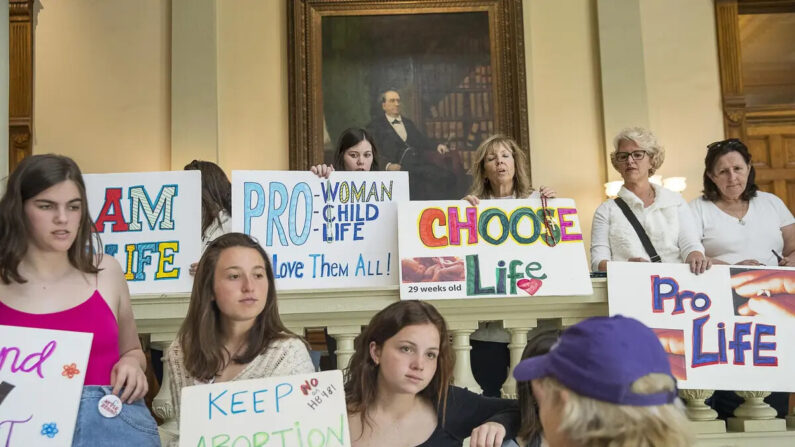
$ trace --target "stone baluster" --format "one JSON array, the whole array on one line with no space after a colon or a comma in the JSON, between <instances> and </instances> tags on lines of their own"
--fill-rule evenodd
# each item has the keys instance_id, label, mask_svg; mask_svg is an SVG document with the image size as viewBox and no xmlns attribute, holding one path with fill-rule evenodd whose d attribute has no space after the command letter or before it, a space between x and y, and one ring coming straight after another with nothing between
<instances>
[{"instance_id":1,"label":"stone baluster","mask_svg":"<svg viewBox=\"0 0 795 447\"><path fill-rule=\"evenodd\" d=\"M538 322L534 320L525 320L520 322L516 322L505 320L504 325L511 335L511 340L508 346L510 354L510 364L508 377L502 389L502 397L506 398L517 399L517 383L513 376L513 370L520 363L522 353L527 343L528 333Z\"/></svg>"},{"instance_id":2,"label":"stone baluster","mask_svg":"<svg viewBox=\"0 0 795 447\"><path fill-rule=\"evenodd\" d=\"M152 409L155 415L164 421L158 428L162 445L167 446L173 440L178 439L179 429L176 419L176 410L172 404L171 399L171 380L165 360L165 353L171 342L152 342L152 347L161 350L164 354L161 359L163 363L163 375L159 392L152 401Z\"/></svg>"},{"instance_id":3,"label":"stone baluster","mask_svg":"<svg viewBox=\"0 0 795 447\"><path fill-rule=\"evenodd\" d=\"M780 431L786 431L786 421L783 419L776 419L777 411L762 400L770 394L769 392L755 391L736 391L736 394L745 400L734 412L734 417L730 417L727 421L728 430L741 432Z\"/></svg>"},{"instance_id":4,"label":"stone baluster","mask_svg":"<svg viewBox=\"0 0 795 447\"><path fill-rule=\"evenodd\" d=\"M705 402L714 392L714 390L695 389L679 390L679 396L684 400L686 407L685 412L691 423L694 433L722 433L726 431L726 426L724 421L717 419L718 413L707 405Z\"/></svg>"},{"instance_id":5,"label":"stone baluster","mask_svg":"<svg viewBox=\"0 0 795 447\"><path fill-rule=\"evenodd\" d=\"M470 391L480 394L482 390L476 381L472 373L470 357L470 336L477 328L477 321L471 322L452 322L448 323L448 328L453 337L453 349L456 359L453 373L455 385L461 387L466 388Z\"/></svg>"},{"instance_id":6,"label":"stone baluster","mask_svg":"<svg viewBox=\"0 0 795 447\"><path fill-rule=\"evenodd\" d=\"M354 340L361 333L361 326L329 326L327 329L328 334L336 340L337 345L335 354L336 356L337 368L346 372L351 358L355 352Z\"/></svg>"}]
</instances>

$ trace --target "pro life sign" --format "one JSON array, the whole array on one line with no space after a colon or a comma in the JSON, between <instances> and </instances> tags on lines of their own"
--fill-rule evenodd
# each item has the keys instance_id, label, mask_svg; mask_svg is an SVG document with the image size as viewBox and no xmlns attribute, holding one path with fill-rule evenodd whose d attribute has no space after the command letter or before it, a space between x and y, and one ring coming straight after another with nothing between
<instances>
[{"instance_id":1,"label":"pro life sign","mask_svg":"<svg viewBox=\"0 0 795 447\"><path fill-rule=\"evenodd\" d=\"M795 391L795 308L793 298L786 290L795 290L795 270L784 268L753 268L717 265L699 275L691 274L688 264L662 264L609 262L608 267L608 294L610 313L634 317L653 329L668 353L673 373L678 379L681 388L771 391Z\"/></svg>"}]
</instances>

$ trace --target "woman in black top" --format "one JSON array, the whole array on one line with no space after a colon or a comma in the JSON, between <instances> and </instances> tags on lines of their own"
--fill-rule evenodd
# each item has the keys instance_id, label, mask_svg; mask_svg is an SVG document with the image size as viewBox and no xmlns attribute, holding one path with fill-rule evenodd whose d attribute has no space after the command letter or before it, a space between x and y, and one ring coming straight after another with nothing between
<instances>
[{"instance_id":1,"label":"woman in black top","mask_svg":"<svg viewBox=\"0 0 795 447\"><path fill-rule=\"evenodd\" d=\"M352 445L356 447L394 445L429 447L460 447L464 439L471 436L470 447L499 447L504 440L514 437L519 421L518 405L515 401L484 397L451 385L454 356L444 319L432 305L419 301L400 301L387 307L375 315L357 341L355 353L351 359L345 390Z\"/></svg>"}]
</instances>

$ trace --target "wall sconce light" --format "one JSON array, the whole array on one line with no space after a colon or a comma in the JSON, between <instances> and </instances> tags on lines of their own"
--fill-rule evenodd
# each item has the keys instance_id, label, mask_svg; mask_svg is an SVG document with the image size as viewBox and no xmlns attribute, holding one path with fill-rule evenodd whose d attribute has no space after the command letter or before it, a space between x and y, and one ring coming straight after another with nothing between
<instances>
[{"instance_id":1,"label":"wall sconce light","mask_svg":"<svg viewBox=\"0 0 795 447\"><path fill-rule=\"evenodd\" d=\"M664 187L675 192L681 193L685 190L687 185L685 177L671 177L663 179L663 183Z\"/></svg>"},{"instance_id":2,"label":"wall sconce light","mask_svg":"<svg viewBox=\"0 0 795 447\"><path fill-rule=\"evenodd\" d=\"M681 193L685 190L687 185L685 177L671 177L663 179L660 175L655 175L649 178L650 182L664 187L674 192ZM605 195L609 198L615 198L623 185L623 181L620 180L604 183Z\"/></svg>"},{"instance_id":3,"label":"wall sconce light","mask_svg":"<svg viewBox=\"0 0 795 447\"><path fill-rule=\"evenodd\" d=\"M623 181L612 181L604 184L605 191L605 195L609 198L613 198L617 197L617 195L623 184Z\"/></svg>"}]
</instances>

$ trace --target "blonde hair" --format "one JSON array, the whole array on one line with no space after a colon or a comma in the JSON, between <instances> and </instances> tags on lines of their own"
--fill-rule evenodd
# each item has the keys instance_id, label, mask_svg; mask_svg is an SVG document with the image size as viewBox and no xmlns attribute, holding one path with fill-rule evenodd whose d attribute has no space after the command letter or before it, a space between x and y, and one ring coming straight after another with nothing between
<instances>
[{"instance_id":1,"label":"blonde hair","mask_svg":"<svg viewBox=\"0 0 795 447\"><path fill-rule=\"evenodd\" d=\"M561 411L559 431L575 444L585 447L625 447L690 446L693 442L693 435L688 429L688 421L682 410L674 404L651 406L641 406L619 405L601 401L580 395L570 390L552 377L537 379L536 385L544 389L555 411ZM651 394L663 391L671 391L675 389L675 381L667 374L653 373L636 380L630 389L637 394ZM566 398L561 397L566 392Z\"/></svg>"},{"instance_id":2,"label":"blonde hair","mask_svg":"<svg viewBox=\"0 0 795 447\"><path fill-rule=\"evenodd\" d=\"M614 151L610 153L611 162L614 168L620 172L616 158L616 153L622 141L627 141L635 143L639 148L647 153L650 159L650 163L649 176L653 175L661 166L665 158L665 150L659 143L655 135L650 131L644 128L638 127L624 128L613 140Z\"/></svg>"},{"instance_id":3,"label":"blonde hair","mask_svg":"<svg viewBox=\"0 0 795 447\"><path fill-rule=\"evenodd\" d=\"M486 199L494 197L494 192L485 174L485 159L487 155L499 145L502 145L511 152L514 159L515 171L513 182L513 189L514 193L517 198L523 198L529 196L533 189L531 186L528 171L528 166L527 157L525 153L514 140L504 135L498 134L490 137L481 143L476 151L475 158L471 171L473 178L473 182L469 194L473 195L481 199Z\"/></svg>"}]
</instances>

